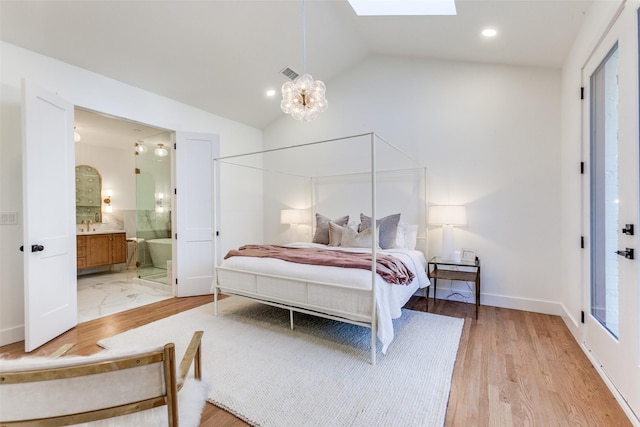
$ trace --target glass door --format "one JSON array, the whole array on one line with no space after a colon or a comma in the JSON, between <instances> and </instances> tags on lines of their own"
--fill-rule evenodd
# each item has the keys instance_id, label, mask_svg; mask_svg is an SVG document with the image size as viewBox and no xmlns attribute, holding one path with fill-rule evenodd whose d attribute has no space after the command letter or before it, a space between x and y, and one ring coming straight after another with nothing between
<instances>
[{"instance_id":1,"label":"glass door","mask_svg":"<svg viewBox=\"0 0 640 427\"><path fill-rule=\"evenodd\" d=\"M638 90L638 0L627 2L583 69L583 81L586 85L583 115L585 147L588 152L588 180L585 180L585 212L588 250L585 255L587 279L585 285L583 342L594 365L609 384L616 397L631 419L640 413L640 318L639 265L637 259L640 167L638 122L640 100Z\"/></svg>"},{"instance_id":2,"label":"glass door","mask_svg":"<svg viewBox=\"0 0 640 427\"><path fill-rule=\"evenodd\" d=\"M169 286L168 277L171 277L172 260L171 199L170 191L171 185L171 134L166 131L159 134L136 141L135 151L136 155L136 220L137 254L137 273L139 278L146 281Z\"/></svg>"},{"instance_id":3,"label":"glass door","mask_svg":"<svg viewBox=\"0 0 640 427\"><path fill-rule=\"evenodd\" d=\"M590 152L591 176L591 295L590 314L617 339L619 334L619 257L616 253L619 246L618 230L619 226L619 208L618 119L619 96L618 83L618 48L616 44L592 75L590 79L591 95L591 131Z\"/></svg>"}]
</instances>

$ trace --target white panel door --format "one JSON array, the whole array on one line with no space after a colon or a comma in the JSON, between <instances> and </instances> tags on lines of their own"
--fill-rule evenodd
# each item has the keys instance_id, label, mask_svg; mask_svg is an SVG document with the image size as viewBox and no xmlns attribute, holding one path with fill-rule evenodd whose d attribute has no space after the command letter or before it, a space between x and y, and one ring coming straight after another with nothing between
<instances>
[{"instance_id":1,"label":"white panel door","mask_svg":"<svg viewBox=\"0 0 640 427\"><path fill-rule=\"evenodd\" d=\"M31 351L76 325L77 317L76 240L75 225L75 159L73 133L74 121L74 106L56 96L23 82L23 172L24 254L25 322L25 351Z\"/></svg>"},{"instance_id":2,"label":"white panel door","mask_svg":"<svg viewBox=\"0 0 640 427\"><path fill-rule=\"evenodd\" d=\"M218 156L219 148L219 139L217 135L176 132L175 165L175 193L174 238L176 242L174 249L174 295L180 297L210 294L214 272L214 246L213 181L212 159Z\"/></svg>"},{"instance_id":3,"label":"white panel door","mask_svg":"<svg viewBox=\"0 0 640 427\"><path fill-rule=\"evenodd\" d=\"M638 123L640 99L638 89L639 72L638 67L638 0L628 2L584 68L582 80L585 84L584 117L584 133L589 139L585 142L589 155L587 180L585 180L585 209L589 236L585 264L588 268L585 275L585 321L583 343L599 371L623 400L622 405L632 419L640 412L640 318L638 313L640 304L638 248L639 198L639 140Z\"/></svg>"}]
</instances>

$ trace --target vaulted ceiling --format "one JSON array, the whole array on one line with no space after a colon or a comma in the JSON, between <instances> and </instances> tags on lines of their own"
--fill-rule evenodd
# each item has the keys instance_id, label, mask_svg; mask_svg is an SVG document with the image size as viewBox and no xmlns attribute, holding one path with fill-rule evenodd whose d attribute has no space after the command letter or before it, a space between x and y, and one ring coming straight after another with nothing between
<instances>
[{"instance_id":1,"label":"vaulted ceiling","mask_svg":"<svg viewBox=\"0 0 640 427\"><path fill-rule=\"evenodd\" d=\"M290 0L112 1L97 0L67 1L18 1L0 0L0 38L7 42L252 126L262 128L281 116L279 87L287 80L279 72L287 66L303 74L302 2ZM331 79L372 55L384 55L560 68L592 1L581 0L456 0L457 16L391 17L358 17L346 0L306 0L307 71L327 84L327 97L330 103ZM481 38L480 31L486 27L497 28L498 36L492 39ZM278 90L276 96L269 98L264 93L270 88Z\"/></svg>"}]
</instances>

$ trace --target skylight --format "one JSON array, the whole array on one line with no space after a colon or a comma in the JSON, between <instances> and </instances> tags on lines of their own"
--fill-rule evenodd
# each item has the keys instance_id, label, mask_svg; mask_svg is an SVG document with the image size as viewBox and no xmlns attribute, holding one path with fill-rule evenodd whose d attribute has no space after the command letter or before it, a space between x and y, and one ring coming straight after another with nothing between
<instances>
[{"instance_id":1,"label":"skylight","mask_svg":"<svg viewBox=\"0 0 640 427\"><path fill-rule=\"evenodd\" d=\"M362 16L384 16L382 15L397 16L426 15L456 15L456 9L454 0L348 0L357 15Z\"/></svg>"}]
</instances>

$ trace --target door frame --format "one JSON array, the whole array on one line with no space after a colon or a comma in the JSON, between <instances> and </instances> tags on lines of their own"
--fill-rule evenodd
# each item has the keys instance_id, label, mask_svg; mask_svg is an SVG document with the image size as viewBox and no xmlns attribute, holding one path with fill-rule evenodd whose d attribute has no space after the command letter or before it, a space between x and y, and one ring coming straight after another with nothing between
<instances>
[{"instance_id":1,"label":"door frame","mask_svg":"<svg viewBox=\"0 0 640 427\"><path fill-rule=\"evenodd\" d=\"M640 0L625 0L621 4L581 69L582 87L585 89L581 114L582 120L582 157L585 161L585 171L582 181L582 231L586 241L582 253L582 295L583 319L580 336L580 344L583 350L631 421L640 427L640 390L633 386L633 377L638 378L640 358L639 337L640 320L638 316L639 294L640 262L637 254L633 265L622 265L621 269L631 270L631 278L636 278L635 283L625 283L621 280L619 285L630 287L631 297L625 300L621 294L619 309L621 313L632 313L626 321L630 323L629 329L620 324L620 336L625 333L617 350L623 354L630 354L629 359L620 361L632 366L633 371L628 373L615 372L611 375L623 378L618 380L619 384L608 374L608 370L614 371L622 366L604 367L601 354L597 357L589 347L587 340L594 340L594 330L588 328L599 328L598 332L609 332L591 316L591 270L592 266L591 233L591 174L589 161L591 154L591 95L590 79L593 72L607 57L614 46L618 45L619 68L625 76L624 87L620 87L619 118L621 133L620 146L628 148L631 143L636 151L633 161L636 175L632 178L636 187L633 218L620 219L623 223L632 222L636 224L636 231L632 241L622 237L618 245L635 247L637 252L639 240L640 202L637 191L640 186L640 164L638 119L640 118L640 97L638 93L638 86L640 78L638 58L633 59L633 53L639 51L638 28L640 16ZM622 94L632 92L632 100ZM636 304L635 314L629 304ZM632 113L626 113L630 104ZM616 344L621 340L610 340ZM633 25L634 31L628 31ZM628 260L619 260L623 263Z\"/></svg>"},{"instance_id":2,"label":"door frame","mask_svg":"<svg viewBox=\"0 0 640 427\"><path fill-rule=\"evenodd\" d=\"M82 109L112 116L124 120L141 123L142 122L124 117L118 114L114 114L108 111L97 110L87 107L69 102L72 111L76 108ZM75 235L76 231L75 226L75 215L70 220L73 230L73 260L69 263L68 268L75 278L77 274L75 251ZM61 198L69 196L74 203L75 208L74 185L67 185L64 190L59 190L63 193L58 192L57 196ZM28 290L27 284L25 282L25 297L24 301L25 321L24 331L27 332L27 317L32 310L32 308L26 297ZM58 335L64 332L77 324L77 296L74 301L75 305L74 309L76 314L75 323L69 326L65 324L65 329L60 331ZM174 205L176 208L172 212L171 219L172 223L175 223L177 214L177 205L178 200L174 199ZM74 156L73 166L75 166L75 145L72 136L70 136L71 145ZM171 180L175 179L176 169L177 168L171 167L172 175ZM77 281L74 281L74 295L77 295ZM164 127L152 123L148 123L149 126L159 127L164 129ZM174 135L179 131L170 129L166 129ZM31 243L30 243L25 240L24 246L30 248ZM215 267L215 261L211 257L211 268ZM67 132L69 135L73 135L73 122L70 128L72 132ZM176 248L174 255L178 262L177 250ZM207 163L208 163L212 169L211 161L212 159L208 159ZM207 293L211 293L210 286L207 286ZM26 347L26 339L25 342L25 351L32 351L33 349L28 350ZM202 291L198 290L197 294L202 294ZM46 341L37 346L38 347L43 344L49 341ZM27 120L26 119L23 113L23 120ZM219 150L218 145L214 149ZM216 134L214 138L219 138ZM54 338L56 336L49 338L49 340ZM186 290L183 286L183 291L187 291ZM174 292L174 298L176 295L175 290ZM42 89L46 92L46 88ZM213 222L211 227L213 230ZM187 275L189 270L187 269Z\"/></svg>"}]
</instances>

